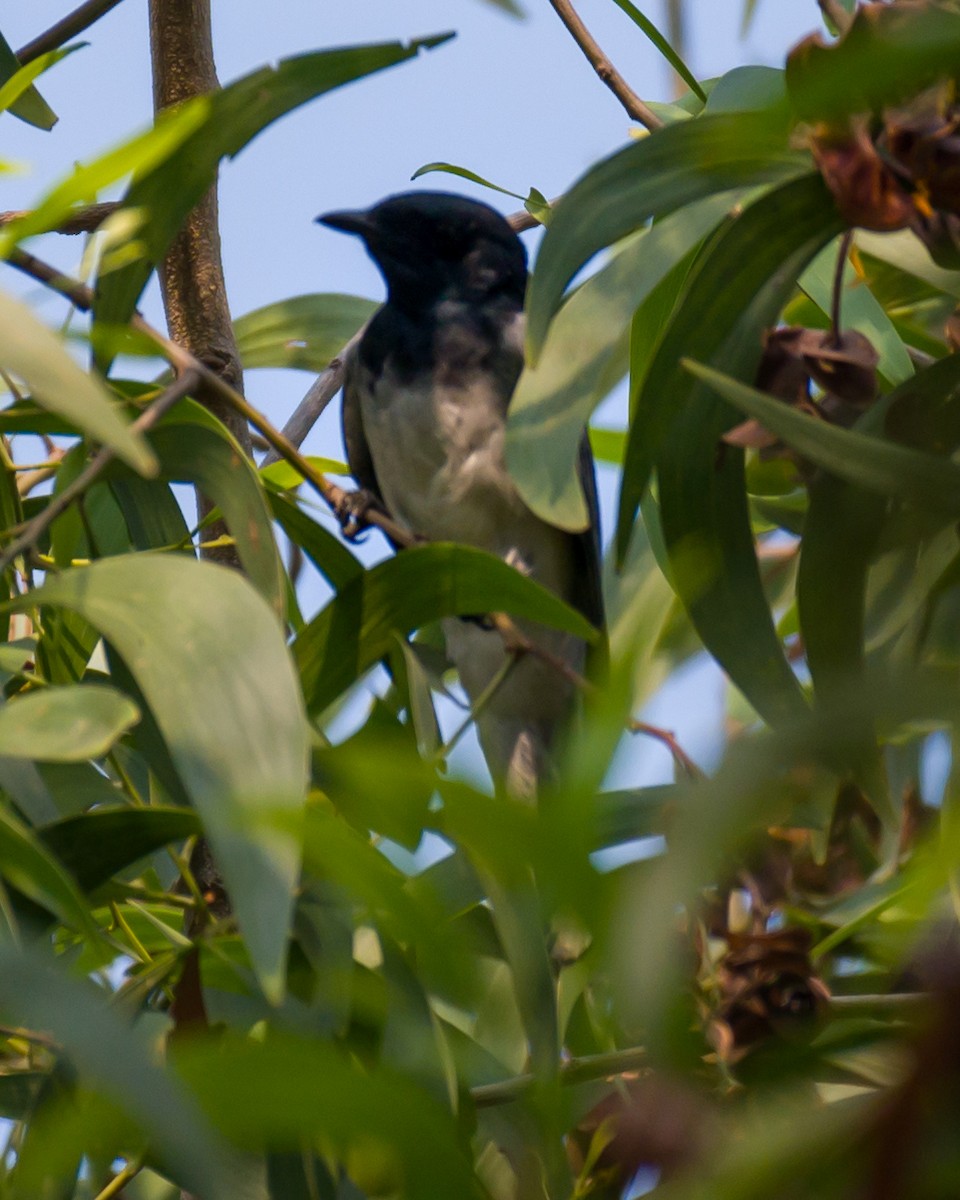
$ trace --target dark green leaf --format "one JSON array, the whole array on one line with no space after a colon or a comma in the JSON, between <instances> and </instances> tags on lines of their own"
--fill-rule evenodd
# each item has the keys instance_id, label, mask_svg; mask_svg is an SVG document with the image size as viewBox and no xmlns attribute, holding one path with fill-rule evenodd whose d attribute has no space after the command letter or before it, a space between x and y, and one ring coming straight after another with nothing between
<instances>
[{"instance_id":1,"label":"dark green leaf","mask_svg":"<svg viewBox=\"0 0 960 1200\"><path fill-rule=\"evenodd\" d=\"M56 61L79 46L46 55L22 68L16 55L4 37L0 35L0 111L7 110L27 123L44 130L51 130L58 118L31 82Z\"/></svg>"},{"instance_id":2,"label":"dark green leaf","mask_svg":"<svg viewBox=\"0 0 960 1200\"><path fill-rule=\"evenodd\" d=\"M727 192L690 205L632 238L608 263L574 292L555 318L536 366L524 369L510 403L506 445L507 465L526 503L549 523L568 529L585 529L588 518L585 501L576 474L582 430L593 410L626 367L625 356L615 355L636 309L677 264L729 211L738 193Z\"/></svg>"},{"instance_id":3,"label":"dark green leaf","mask_svg":"<svg viewBox=\"0 0 960 1200\"><path fill-rule=\"evenodd\" d=\"M271 1034L264 1043L229 1037L215 1044L196 1043L183 1048L176 1065L209 1116L234 1142L246 1148L268 1145L294 1147L319 1134L332 1143L337 1157L366 1183L395 1191L414 1200L436 1200L438 1195L478 1199L483 1193L462 1150L454 1120L442 1106L404 1077L383 1067L361 1069L336 1048L318 1041L296 1041Z\"/></svg>"},{"instance_id":4,"label":"dark green leaf","mask_svg":"<svg viewBox=\"0 0 960 1200\"><path fill-rule=\"evenodd\" d=\"M807 458L842 479L884 496L899 496L947 519L960 515L960 466L945 458L921 452L811 417L771 397L701 364L686 360L683 366L739 410L756 419Z\"/></svg>"},{"instance_id":5,"label":"dark green leaf","mask_svg":"<svg viewBox=\"0 0 960 1200\"><path fill-rule=\"evenodd\" d=\"M269 996L282 992L283 966L293 893L299 874L301 816L307 775L307 732L298 685L276 617L256 591L234 571L183 557L145 554L100 560L83 569L68 570L8 608L13 611L38 604L71 608L96 627L125 661L155 718L183 784L202 817L260 979Z\"/></svg>"},{"instance_id":6,"label":"dark green leaf","mask_svg":"<svg viewBox=\"0 0 960 1200\"><path fill-rule=\"evenodd\" d=\"M652 462L656 461L662 523L670 559L670 578L704 643L756 709L771 723L794 716L804 709L800 690L776 635L758 569L743 476L742 454L729 446L718 452L719 438L731 423L727 410L693 381L684 381L680 358L698 345L702 358L729 364L731 370L752 378L761 355L762 331L774 322L800 271L840 225L820 178L812 175L783 185L763 196L718 233L695 266L685 294L649 368L633 414L621 495L618 546L624 552Z\"/></svg>"},{"instance_id":7,"label":"dark green leaf","mask_svg":"<svg viewBox=\"0 0 960 1200\"><path fill-rule=\"evenodd\" d=\"M39 955L18 954L6 948L0 954L0 1006L9 1021L46 1031L65 1051L86 1086L99 1091L127 1113L149 1137L162 1161L189 1190L215 1200L234 1200L245 1193L243 1179L247 1171L210 1126L187 1089L156 1064L155 1052L143 1032L133 1030L105 1003L104 994L87 981L75 981Z\"/></svg>"},{"instance_id":8,"label":"dark green leaf","mask_svg":"<svg viewBox=\"0 0 960 1200\"><path fill-rule=\"evenodd\" d=\"M171 842L182 841L201 832L197 815L189 809L151 807L147 808L117 807L79 814L47 825L38 831L41 840L70 872L84 890L93 890L118 872Z\"/></svg>"},{"instance_id":9,"label":"dark green leaf","mask_svg":"<svg viewBox=\"0 0 960 1200\"><path fill-rule=\"evenodd\" d=\"M779 181L807 170L808 159L788 149L783 128L760 114L720 114L665 127L618 152L584 175L555 207L555 214L541 246L528 297L528 349L534 363L542 348L548 326L572 277L600 250L635 231L654 216L661 217L685 205L721 191Z\"/></svg>"},{"instance_id":10,"label":"dark green leaf","mask_svg":"<svg viewBox=\"0 0 960 1200\"><path fill-rule=\"evenodd\" d=\"M500 611L535 620L593 640L592 627L564 602L499 559L480 550L452 544L437 543L410 548L348 582L297 638L293 647L309 711L319 713L392 649L394 633L405 634L440 617Z\"/></svg>"},{"instance_id":11,"label":"dark green leaf","mask_svg":"<svg viewBox=\"0 0 960 1200\"><path fill-rule=\"evenodd\" d=\"M234 326L241 360L245 368L268 367L302 369L316 374L322 372L371 316L378 306L376 302L349 295L337 294L308 294L294 297L267 305L236 319Z\"/></svg>"},{"instance_id":12,"label":"dark green leaf","mask_svg":"<svg viewBox=\"0 0 960 1200\"><path fill-rule=\"evenodd\" d=\"M157 425L150 435L151 445L161 465L161 476L168 481L191 481L217 505L235 542L242 565L250 579L282 620L285 606L284 574L273 536L270 512L258 474L228 431L216 418L190 400L181 404Z\"/></svg>"},{"instance_id":13,"label":"dark green leaf","mask_svg":"<svg viewBox=\"0 0 960 1200\"><path fill-rule=\"evenodd\" d=\"M618 7L633 21L660 52L680 78L685 82L695 95L705 100L706 95L695 77L679 55L651 21L629 0L614 0Z\"/></svg>"},{"instance_id":14,"label":"dark green leaf","mask_svg":"<svg viewBox=\"0 0 960 1200\"><path fill-rule=\"evenodd\" d=\"M99 931L75 882L37 837L35 833L9 812L5 805L0 805L0 870L4 879L26 897L55 915L60 922L78 930L94 941L99 938Z\"/></svg>"},{"instance_id":15,"label":"dark green leaf","mask_svg":"<svg viewBox=\"0 0 960 1200\"><path fill-rule=\"evenodd\" d=\"M274 67L265 67L203 98L205 109L199 125L164 159L136 179L124 197L125 207L145 209L151 219L136 235L144 248L144 258L101 277L98 281L94 320L108 326L126 324L151 273L162 257L184 219L214 181L221 158L235 156L270 123L309 100L363 76L416 57L419 52L441 44L453 35L444 34L403 43L394 42L317 52L284 59Z\"/></svg>"},{"instance_id":16,"label":"dark green leaf","mask_svg":"<svg viewBox=\"0 0 960 1200\"><path fill-rule=\"evenodd\" d=\"M273 515L289 539L300 548L323 575L334 589L338 590L363 573L363 566L343 543L334 534L312 519L292 501L275 492L269 491L268 500Z\"/></svg>"}]
</instances>

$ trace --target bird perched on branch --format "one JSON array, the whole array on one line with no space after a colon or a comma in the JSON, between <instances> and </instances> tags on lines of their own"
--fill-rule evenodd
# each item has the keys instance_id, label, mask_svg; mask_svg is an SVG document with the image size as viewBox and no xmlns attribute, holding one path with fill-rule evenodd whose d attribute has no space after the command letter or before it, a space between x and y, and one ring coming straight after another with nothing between
<instances>
[{"instance_id":1,"label":"bird perched on branch","mask_svg":"<svg viewBox=\"0 0 960 1200\"><path fill-rule=\"evenodd\" d=\"M343 428L348 461L358 483L410 532L428 539L460 542L494 553L562 597L599 628L603 626L597 502L593 463L586 437L581 447L580 480L591 516L590 528L575 534L550 525L526 507L505 467L504 449L507 409L523 364L524 319L522 311L527 275L525 248L507 221L487 205L446 193L418 192L391 196L369 210L334 212L317 218L324 225L359 236L384 277L388 300L375 314L345 369ZM480 742L495 781L516 796L535 798L540 783L551 775L557 735L575 708L575 686L544 660L526 654L482 707L477 723ZM474 620L450 619L443 622L447 651L472 702L482 696L504 665L505 647L499 634ZM581 639L523 621L523 633L578 672L583 671L586 647Z\"/></svg>"}]
</instances>

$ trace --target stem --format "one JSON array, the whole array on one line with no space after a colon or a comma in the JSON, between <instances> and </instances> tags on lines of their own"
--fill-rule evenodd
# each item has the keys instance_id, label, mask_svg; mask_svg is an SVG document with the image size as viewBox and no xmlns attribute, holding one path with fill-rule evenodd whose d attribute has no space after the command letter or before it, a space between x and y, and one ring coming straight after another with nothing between
<instances>
[{"instance_id":1,"label":"stem","mask_svg":"<svg viewBox=\"0 0 960 1200\"><path fill-rule=\"evenodd\" d=\"M841 317L843 282L843 278L853 236L853 229L848 229L842 236L838 252L833 281L831 311L831 339L834 346L840 346L842 336Z\"/></svg>"},{"instance_id":2,"label":"stem","mask_svg":"<svg viewBox=\"0 0 960 1200\"><path fill-rule=\"evenodd\" d=\"M694 761L681 747L673 733L660 727L638 721L630 720L628 724L629 731L646 735L659 741L666 746L678 767L693 780L704 779L704 773Z\"/></svg>"},{"instance_id":3,"label":"stem","mask_svg":"<svg viewBox=\"0 0 960 1200\"><path fill-rule=\"evenodd\" d=\"M635 1071L649 1064L649 1056L645 1047L632 1047L621 1050L573 1058L561 1065L558 1074L560 1084L568 1086ZM535 1085L535 1077L531 1074L524 1074L495 1083L476 1086L469 1091L476 1107L489 1107L512 1102L520 1098Z\"/></svg>"},{"instance_id":4,"label":"stem","mask_svg":"<svg viewBox=\"0 0 960 1200\"><path fill-rule=\"evenodd\" d=\"M450 753L460 739L477 720L505 681L522 656L522 650L511 649L487 686L472 706L468 715L446 743L437 749L431 757L435 763L442 762Z\"/></svg>"},{"instance_id":5,"label":"stem","mask_svg":"<svg viewBox=\"0 0 960 1200\"><path fill-rule=\"evenodd\" d=\"M664 123L629 86L604 53L582 21L569 0L548 0L601 80L615 95L629 116L651 131L661 127Z\"/></svg>"},{"instance_id":6,"label":"stem","mask_svg":"<svg viewBox=\"0 0 960 1200\"><path fill-rule=\"evenodd\" d=\"M111 1200L119 1195L123 1187L134 1179L137 1174L143 1169L143 1156L138 1156L130 1161L122 1170L118 1172L96 1196L93 1200Z\"/></svg>"},{"instance_id":7,"label":"stem","mask_svg":"<svg viewBox=\"0 0 960 1200\"><path fill-rule=\"evenodd\" d=\"M46 53L59 48L77 34L86 29L119 4L121 0L87 0L79 7L21 48L16 54L20 64L24 65Z\"/></svg>"}]
</instances>

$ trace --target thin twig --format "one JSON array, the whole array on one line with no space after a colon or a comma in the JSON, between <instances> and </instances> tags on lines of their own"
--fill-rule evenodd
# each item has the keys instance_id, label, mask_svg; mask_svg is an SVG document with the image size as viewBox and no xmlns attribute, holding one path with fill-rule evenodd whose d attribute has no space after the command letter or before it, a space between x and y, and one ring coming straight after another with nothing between
<instances>
[{"instance_id":1,"label":"thin twig","mask_svg":"<svg viewBox=\"0 0 960 1200\"><path fill-rule=\"evenodd\" d=\"M346 511L352 493L327 479L301 454L297 448L222 377L197 359L185 348L156 330L138 314L130 321L131 327L151 339L178 374L178 381L189 371L200 377L195 383L215 393L254 427L283 459L292 464L338 516ZM547 664L584 693L593 690L593 685L565 661L525 635L508 615L495 612L488 617L500 634L508 651L532 655ZM92 289L17 247L8 256L9 264L57 291L82 311L90 311L94 297ZM25 547L20 544L54 504L60 505L51 520L91 481L87 475L106 451L102 451L64 492L53 498L20 538L0 559L0 570ZM373 507L364 516L365 523L377 527L399 546L410 547L421 541L384 512ZM134 424L134 428L144 428L140 424L172 389L168 389ZM50 523L45 519L40 532Z\"/></svg>"},{"instance_id":2,"label":"thin twig","mask_svg":"<svg viewBox=\"0 0 960 1200\"><path fill-rule=\"evenodd\" d=\"M569 0L548 0L601 80L615 95L630 117L652 131L661 127L664 123L631 88L609 60L582 21Z\"/></svg>"},{"instance_id":3,"label":"thin twig","mask_svg":"<svg viewBox=\"0 0 960 1200\"><path fill-rule=\"evenodd\" d=\"M630 720L627 727L630 732L643 734L661 742L668 749L676 764L688 777L694 780L700 780L704 778L704 773L694 761L682 748L672 732L663 728L639 721Z\"/></svg>"},{"instance_id":4,"label":"thin twig","mask_svg":"<svg viewBox=\"0 0 960 1200\"><path fill-rule=\"evenodd\" d=\"M649 1063L649 1052L643 1047L631 1047L622 1050L573 1058L562 1064L558 1072L559 1082L567 1086L638 1071ZM475 1086L469 1091L476 1107L488 1107L513 1102L534 1086L535 1078L532 1074L525 1074L490 1084Z\"/></svg>"},{"instance_id":5,"label":"thin twig","mask_svg":"<svg viewBox=\"0 0 960 1200\"><path fill-rule=\"evenodd\" d=\"M62 221L52 232L70 235L95 232L106 219L123 206L118 201L109 201L89 205L78 208ZM31 215L31 210L9 210L0 213L0 227L6 226Z\"/></svg>"},{"instance_id":6,"label":"thin twig","mask_svg":"<svg viewBox=\"0 0 960 1200\"><path fill-rule=\"evenodd\" d=\"M20 49L17 53L18 60L23 65L63 45L73 37L93 24L108 12L119 4L121 0L86 0L86 2Z\"/></svg>"},{"instance_id":7,"label":"thin twig","mask_svg":"<svg viewBox=\"0 0 960 1200\"><path fill-rule=\"evenodd\" d=\"M33 547L52 522L91 486L116 456L110 447L102 447L79 475L61 492L53 495L38 515L27 524L22 534L9 545L0 557L0 572L6 569L17 557ZM156 398L133 423L131 428L138 433L146 432L175 404L186 395L197 390L201 382L200 373L192 369L185 369L177 379Z\"/></svg>"}]
</instances>

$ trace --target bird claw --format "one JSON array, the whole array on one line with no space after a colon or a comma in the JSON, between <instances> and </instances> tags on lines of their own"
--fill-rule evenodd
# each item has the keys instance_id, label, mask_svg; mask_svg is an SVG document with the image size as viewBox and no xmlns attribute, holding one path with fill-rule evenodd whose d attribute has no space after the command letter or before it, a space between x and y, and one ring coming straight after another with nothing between
<instances>
[{"instance_id":1,"label":"bird claw","mask_svg":"<svg viewBox=\"0 0 960 1200\"><path fill-rule=\"evenodd\" d=\"M344 492L335 508L335 514L340 524L344 538L351 542L356 542L368 527L367 514L372 510L385 512L375 493L363 488L351 492Z\"/></svg>"}]
</instances>

